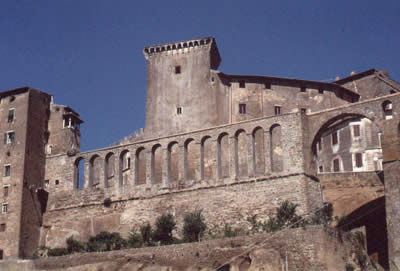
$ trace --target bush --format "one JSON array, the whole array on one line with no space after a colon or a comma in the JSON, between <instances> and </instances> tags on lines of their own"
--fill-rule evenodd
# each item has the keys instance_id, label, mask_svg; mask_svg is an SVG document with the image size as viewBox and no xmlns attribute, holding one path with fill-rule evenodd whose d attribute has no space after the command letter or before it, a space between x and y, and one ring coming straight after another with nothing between
<instances>
[{"instance_id":1,"label":"bush","mask_svg":"<svg viewBox=\"0 0 400 271\"><path fill-rule=\"evenodd\" d=\"M310 223L313 224L322 224L326 225L330 223L332 220L333 211L333 207L331 203L324 203L324 207L315 212L311 219Z\"/></svg>"},{"instance_id":2,"label":"bush","mask_svg":"<svg viewBox=\"0 0 400 271\"><path fill-rule=\"evenodd\" d=\"M141 235L141 234L136 233L136 232L133 228L130 232L130 235L127 241L127 246L130 248L137 248L142 247L144 242L143 243L143 239Z\"/></svg>"},{"instance_id":3,"label":"bush","mask_svg":"<svg viewBox=\"0 0 400 271\"><path fill-rule=\"evenodd\" d=\"M153 239L154 241L158 241L163 245L171 244L174 242L173 233L172 233L176 226L176 223L173 216L170 214L166 214L168 215L163 215L157 218L156 223L156 228L153 233Z\"/></svg>"},{"instance_id":4,"label":"bush","mask_svg":"<svg viewBox=\"0 0 400 271\"><path fill-rule=\"evenodd\" d=\"M67 248L52 248L54 249L49 248L48 251L48 255L49 257L54 256L61 256L68 255L69 253Z\"/></svg>"},{"instance_id":5,"label":"bush","mask_svg":"<svg viewBox=\"0 0 400 271\"><path fill-rule=\"evenodd\" d=\"M207 227L205 223L204 222L204 218L201 213L201 211L196 211L194 212L185 214L184 218L184 222L183 231L184 241L189 242L201 241L200 240L200 238L204 233Z\"/></svg>"},{"instance_id":6,"label":"bush","mask_svg":"<svg viewBox=\"0 0 400 271\"><path fill-rule=\"evenodd\" d=\"M119 250L119 249L127 247L127 241L122 238L119 233L113 232L114 233L105 232L101 232L94 237L90 237L88 243L87 242L88 251L93 252L98 252L114 250Z\"/></svg>"},{"instance_id":7,"label":"bush","mask_svg":"<svg viewBox=\"0 0 400 271\"><path fill-rule=\"evenodd\" d=\"M86 251L85 246L84 244L79 241L73 239L73 235L66 240L67 248L68 252L71 253L77 253L84 252Z\"/></svg>"},{"instance_id":8,"label":"bush","mask_svg":"<svg viewBox=\"0 0 400 271\"><path fill-rule=\"evenodd\" d=\"M224 237L234 237L242 235L246 234L244 233L246 232L242 229L241 228L233 229L230 225L226 224L225 223L224 230Z\"/></svg>"},{"instance_id":9,"label":"bush","mask_svg":"<svg viewBox=\"0 0 400 271\"><path fill-rule=\"evenodd\" d=\"M263 226L264 230L268 232L272 232L277 231L289 226L293 228L299 227L305 224L301 222L301 217L296 214L296 209L298 205L292 203L288 201L284 201L277 210L275 217L270 218Z\"/></svg>"},{"instance_id":10,"label":"bush","mask_svg":"<svg viewBox=\"0 0 400 271\"><path fill-rule=\"evenodd\" d=\"M143 244L147 246L151 246L153 245L152 236L152 229L150 224L148 223L145 225L140 227L140 233Z\"/></svg>"}]
</instances>

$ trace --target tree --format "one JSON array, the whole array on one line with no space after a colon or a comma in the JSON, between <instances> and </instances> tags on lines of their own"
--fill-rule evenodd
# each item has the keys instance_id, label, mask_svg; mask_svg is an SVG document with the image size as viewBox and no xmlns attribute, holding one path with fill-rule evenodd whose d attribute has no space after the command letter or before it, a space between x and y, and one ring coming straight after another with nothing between
<instances>
[{"instance_id":1,"label":"tree","mask_svg":"<svg viewBox=\"0 0 400 271\"><path fill-rule=\"evenodd\" d=\"M205 231L207 227L205 223L204 222L204 218L201 213L201 211L196 211L194 212L185 214L184 219L183 233L184 239L187 242L191 242L200 241L200 237L202 236Z\"/></svg>"},{"instance_id":2,"label":"tree","mask_svg":"<svg viewBox=\"0 0 400 271\"><path fill-rule=\"evenodd\" d=\"M172 244L174 240L173 235L173 233L172 233L176 226L176 223L173 216L170 214L166 214L168 215L163 215L157 218L156 223L156 228L153 233L153 239L154 241L158 241L163 245Z\"/></svg>"}]
</instances>

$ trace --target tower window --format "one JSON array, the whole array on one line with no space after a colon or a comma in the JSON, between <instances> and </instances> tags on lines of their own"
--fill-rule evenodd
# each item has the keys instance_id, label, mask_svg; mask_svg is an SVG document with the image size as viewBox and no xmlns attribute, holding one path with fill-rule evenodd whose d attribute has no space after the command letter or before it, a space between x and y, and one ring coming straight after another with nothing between
<instances>
[{"instance_id":1,"label":"tower window","mask_svg":"<svg viewBox=\"0 0 400 271\"><path fill-rule=\"evenodd\" d=\"M44 183L45 188L47 188L49 185L49 180L45 180Z\"/></svg>"},{"instance_id":2,"label":"tower window","mask_svg":"<svg viewBox=\"0 0 400 271\"><path fill-rule=\"evenodd\" d=\"M239 88L245 88L245 82L246 81L243 80L239 81Z\"/></svg>"},{"instance_id":3,"label":"tower window","mask_svg":"<svg viewBox=\"0 0 400 271\"><path fill-rule=\"evenodd\" d=\"M182 113L182 107L177 107L177 115L181 115Z\"/></svg>"},{"instance_id":4,"label":"tower window","mask_svg":"<svg viewBox=\"0 0 400 271\"><path fill-rule=\"evenodd\" d=\"M59 185L60 181L59 183L59 180L55 180L55 185Z\"/></svg>"},{"instance_id":5,"label":"tower window","mask_svg":"<svg viewBox=\"0 0 400 271\"><path fill-rule=\"evenodd\" d=\"M9 123L13 122L14 118L14 109L9 109L8 114L8 123Z\"/></svg>"},{"instance_id":6,"label":"tower window","mask_svg":"<svg viewBox=\"0 0 400 271\"><path fill-rule=\"evenodd\" d=\"M9 144L14 142L15 140L15 132L13 131L11 131L4 134L4 144Z\"/></svg>"},{"instance_id":7,"label":"tower window","mask_svg":"<svg viewBox=\"0 0 400 271\"><path fill-rule=\"evenodd\" d=\"M5 165L4 170L5 168L4 172L4 176L6 177L10 176L11 170L11 165Z\"/></svg>"},{"instance_id":8,"label":"tower window","mask_svg":"<svg viewBox=\"0 0 400 271\"><path fill-rule=\"evenodd\" d=\"M356 153L355 156L355 163L356 161L355 166L358 167L362 167L363 165L362 157L362 153Z\"/></svg>"},{"instance_id":9,"label":"tower window","mask_svg":"<svg viewBox=\"0 0 400 271\"><path fill-rule=\"evenodd\" d=\"M3 203L2 206L2 213L7 213L8 211L8 204L7 203Z\"/></svg>"},{"instance_id":10,"label":"tower window","mask_svg":"<svg viewBox=\"0 0 400 271\"><path fill-rule=\"evenodd\" d=\"M354 137L359 137L360 135L360 125L353 125L353 131Z\"/></svg>"},{"instance_id":11,"label":"tower window","mask_svg":"<svg viewBox=\"0 0 400 271\"><path fill-rule=\"evenodd\" d=\"M301 113L304 114L306 113L306 108L301 108Z\"/></svg>"},{"instance_id":12,"label":"tower window","mask_svg":"<svg viewBox=\"0 0 400 271\"><path fill-rule=\"evenodd\" d=\"M319 173L323 173L323 166L319 166Z\"/></svg>"},{"instance_id":13,"label":"tower window","mask_svg":"<svg viewBox=\"0 0 400 271\"><path fill-rule=\"evenodd\" d=\"M175 66L175 74L180 74L181 72L181 66Z\"/></svg>"},{"instance_id":14,"label":"tower window","mask_svg":"<svg viewBox=\"0 0 400 271\"><path fill-rule=\"evenodd\" d=\"M271 89L271 83L269 82L265 82L264 85L265 89Z\"/></svg>"},{"instance_id":15,"label":"tower window","mask_svg":"<svg viewBox=\"0 0 400 271\"><path fill-rule=\"evenodd\" d=\"M318 90L319 94L323 94L324 93L324 89L323 88L319 88Z\"/></svg>"},{"instance_id":16,"label":"tower window","mask_svg":"<svg viewBox=\"0 0 400 271\"><path fill-rule=\"evenodd\" d=\"M0 260L4 259L3 258L3 250L0 249Z\"/></svg>"},{"instance_id":17,"label":"tower window","mask_svg":"<svg viewBox=\"0 0 400 271\"><path fill-rule=\"evenodd\" d=\"M334 159L333 162L333 171L335 172L339 172L340 170L340 168L339 159Z\"/></svg>"},{"instance_id":18,"label":"tower window","mask_svg":"<svg viewBox=\"0 0 400 271\"><path fill-rule=\"evenodd\" d=\"M3 196L6 197L9 195L9 186L7 185L8 186L4 186L3 189Z\"/></svg>"},{"instance_id":19,"label":"tower window","mask_svg":"<svg viewBox=\"0 0 400 271\"><path fill-rule=\"evenodd\" d=\"M338 136L337 131L336 131L332 133L332 145L337 145L338 143Z\"/></svg>"},{"instance_id":20,"label":"tower window","mask_svg":"<svg viewBox=\"0 0 400 271\"><path fill-rule=\"evenodd\" d=\"M281 106L276 106L275 105L274 110L275 115L280 115L281 113Z\"/></svg>"},{"instance_id":21,"label":"tower window","mask_svg":"<svg viewBox=\"0 0 400 271\"><path fill-rule=\"evenodd\" d=\"M5 232L6 228L6 224L5 223L1 223L3 224L0 224L0 232Z\"/></svg>"},{"instance_id":22,"label":"tower window","mask_svg":"<svg viewBox=\"0 0 400 271\"><path fill-rule=\"evenodd\" d=\"M240 104L239 105L239 114L246 114L246 104L242 103Z\"/></svg>"}]
</instances>

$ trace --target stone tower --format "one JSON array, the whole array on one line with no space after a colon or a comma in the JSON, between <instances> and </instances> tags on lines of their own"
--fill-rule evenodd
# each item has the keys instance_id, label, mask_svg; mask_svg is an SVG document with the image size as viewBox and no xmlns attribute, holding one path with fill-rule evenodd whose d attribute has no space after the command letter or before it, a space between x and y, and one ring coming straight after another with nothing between
<instances>
[{"instance_id":1,"label":"stone tower","mask_svg":"<svg viewBox=\"0 0 400 271\"><path fill-rule=\"evenodd\" d=\"M215 82L219 77L212 72L219 67L221 60L214 37L198 39L143 48L147 64L147 92L145 136L151 138L189 131L217 125L226 122L224 113L225 109L218 101L225 94L217 89Z\"/></svg>"}]
</instances>

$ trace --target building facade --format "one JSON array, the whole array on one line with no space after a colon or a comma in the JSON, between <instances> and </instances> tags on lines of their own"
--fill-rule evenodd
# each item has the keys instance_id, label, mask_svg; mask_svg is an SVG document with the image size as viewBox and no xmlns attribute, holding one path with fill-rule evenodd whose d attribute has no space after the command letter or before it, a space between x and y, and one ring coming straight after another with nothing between
<instances>
[{"instance_id":1,"label":"building facade","mask_svg":"<svg viewBox=\"0 0 400 271\"><path fill-rule=\"evenodd\" d=\"M133 228L154 220L159 214L172 213L180 220L185 212L201 210L209 224L221 229L226 223L236 226L247 226L246 217L254 216L266 220L284 200L289 200L298 204L300 213L305 214L313 211L327 200L332 201L340 215L351 215L367 204L383 196L378 175L383 169L382 141L384 136L383 127L386 120L398 121L400 102L400 85L389 78L387 72L371 69L330 83L264 76L232 75L217 71L221 58L214 38L209 37L187 41L146 47L143 52L147 63L146 125L141 136L121 144L87 152L80 152L80 115L69 107L54 104L50 95L28 87L1 92L0 128L4 135L2 164L4 168L2 202L2 213L0 217L1 258L28 257L41 245L53 247L62 246L70 235L82 240L101 231L118 231L126 235ZM346 194L338 184L357 183L357 197L340 199ZM388 264L381 249L370 247L370 255L376 255L379 263ZM365 176L372 180L366 183Z\"/></svg>"}]
</instances>

